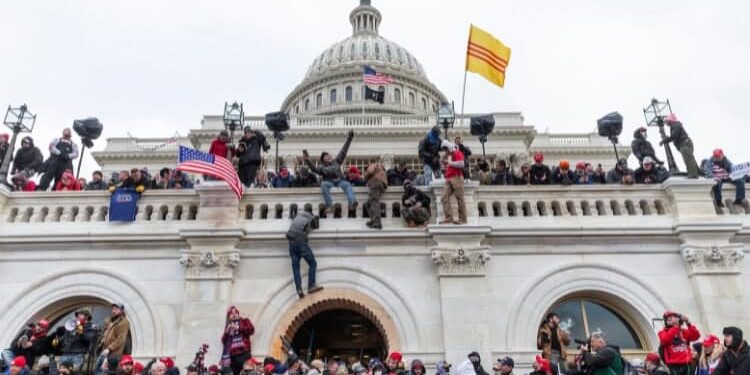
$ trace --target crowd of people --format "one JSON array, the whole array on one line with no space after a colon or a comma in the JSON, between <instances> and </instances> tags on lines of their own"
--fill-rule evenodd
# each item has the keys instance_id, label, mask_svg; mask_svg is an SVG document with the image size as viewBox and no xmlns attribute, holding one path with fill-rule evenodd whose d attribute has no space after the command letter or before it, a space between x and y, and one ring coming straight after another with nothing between
<instances>
[{"instance_id":1,"label":"crowd of people","mask_svg":"<svg viewBox=\"0 0 750 375\"><path fill-rule=\"evenodd\" d=\"M549 313L540 325L537 336L537 347L540 352L531 364L532 375L750 375L750 349L741 329L734 327L724 327L721 337L711 334L702 335L685 315L672 311L663 314L664 326L658 333L659 348L657 352L647 354L643 359L626 359L615 342L608 342L605 333L597 331L584 341L574 340L577 345L578 354L568 356L572 347L570 333L560 326L560 315ZM171 357L155 358L145 364L134 360L130 353L128 336L130 325L123 304L112 304L112 314L100 325L92 321L91 312L84 309L74 312L75 319L52 331L46 319L28 325L0 356L0 373L12 375L76 375L85 373L99 375L179 375L181 371ZM267 357L262 360L253 357L251 339L256 330L250 319L242 316L238 308L231 306L227 311L224 329L221 338L221 356L216 364L208 364L205 357L209 345L203 344L184 372L191 375L426 375L425 363L415 358L407 365L401 352L392 352L382 361L377 358L301 358L286 340L282 341L287 359ZM454 370L456 375L488 375L477 352L471 352ZM492 365L493 375L514 375L515 360L508 356L497 359ZM436 375L450 375L452 366L444 360L435 364Z\"/></svg>"}]
</instances>

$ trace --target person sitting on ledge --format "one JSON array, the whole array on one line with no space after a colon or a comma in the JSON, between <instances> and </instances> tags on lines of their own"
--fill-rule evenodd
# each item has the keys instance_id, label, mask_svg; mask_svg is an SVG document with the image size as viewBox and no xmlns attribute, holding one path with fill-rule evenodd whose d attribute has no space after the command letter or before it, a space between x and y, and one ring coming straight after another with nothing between
<instances>
[{"instance_id":1,"label":"person sitting on ledge","mask_svg":"<svg viewBox=\"0 0 750 375\"><path fill-rule=\"evenodd\" d=\"M334 187L339 187L346 195L349 207L349 211L353 211L358 206L351 183L347 181L342 172L341 166L345 159L355 133L351 129L347 135L346 140L335 159L327 152L322 152L320 159L320 165L316 166L310 161L308 151L303 149L303 160L306 166L312 171L322 177L321 189L326 209L327 215L333 212L333 205L330 190Z\"/></svg>"},{"instance_id":2,"label":"person sitting on ledge","mask_svg":"<svg viewBox=\"0 0 750 375\"><path fill-rule=\"evenodd\" d=\"M715 149L712 156L704 166L704 173L706 178L713 178L716 183L712 189L715 202L718 207L725 207L722 198L722 184L727 183L734 184L736 191L734 205L745 205L745 183L744 178L733 180L730 177L733 165L725 155L722 149Z\"/></svg>"},{"instance_id":3,"label":"person sitting on ledge","mask_svg":"<svg viewBox=\"0 0 750 375\"><path fill-rule=\"evenodd\" d=\"M403 207L402 211L402 215L408 227L412 228L426 225L426 224L430 219L430 214L431 198L423 192L417 189L413 182L407 180L404 184L404 193L402 199L402 203Z\"/></svg>"},{"instance_id":4,"label":"person sitting on ledge","mask_svg":"<svg viewBox=\"0 0 750 375\"><path fill-rule=\"evenodd\" d=\"M645 157L643 161L643 165L635 171L635 179L636 183L647 184L660 184L669 178L669 172L661 166L657 165L653 159L649 157Z\"/></svg>"}]
</instances>

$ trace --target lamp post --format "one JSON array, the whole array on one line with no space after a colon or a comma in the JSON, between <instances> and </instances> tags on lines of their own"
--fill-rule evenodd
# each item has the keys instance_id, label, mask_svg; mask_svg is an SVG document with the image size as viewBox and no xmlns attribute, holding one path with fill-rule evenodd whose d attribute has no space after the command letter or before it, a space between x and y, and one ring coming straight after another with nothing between
<instances>
[{"instance_id":1,"label":"lamp post","mask_svg":"<svg viewBox=\"0 0 750 375\"><path fill-rule=\"evenodd\" d=\"M672 113L671 105L668 99L665 101L660 101L653 97L649 106L643 109L645 120L648 126L658 126L660 134L662 139L667 138L664 128L664 118L668 115ZM669 169L672 174L679 173L679 169L677 166L669 143L664 143L665 152Z\"/></svg>"},{"instance_id":2,"label":"lamp post","mask_svg":"<svg viewBox=\"0 0 750 375\"><path fill-rule=\"evenodd\" d=\"M26 104L24 104L16 108L8 107L3 124L8 127L13 133L10 144L0 166L0 184L7 184L7 177L10 167L10 162L17 138L18 134L21 132L32 132L37 116L29 112Z\"/></svg>"},{"instance_id":3,"label":"lamp post","mask_svg":"<svg viewBox=\"0 0 750 375\"><path fill-rule=\"evenodd\" d=\"M235 102L231 104L225 101L225 105L223 118L225 129L230 132L230 137L231 145L234 146L234 134L235 130L239 129L243 126L244 120L244 113L243 104Z\"/></svg>"},{"instance_id":4,"label":"lamp post","mask_svg":"<svg viewBox=\"0 0 750 375\"><path fill-rule=\"evenodd\" d=\"M445 135L445 139L448 140L448 129L452 128L456 118L455 111L454 103L452 101L449 103L443 103L438 109L437 113L438 125L441 125L444 130Z\"/></svg>"}]
</instances>

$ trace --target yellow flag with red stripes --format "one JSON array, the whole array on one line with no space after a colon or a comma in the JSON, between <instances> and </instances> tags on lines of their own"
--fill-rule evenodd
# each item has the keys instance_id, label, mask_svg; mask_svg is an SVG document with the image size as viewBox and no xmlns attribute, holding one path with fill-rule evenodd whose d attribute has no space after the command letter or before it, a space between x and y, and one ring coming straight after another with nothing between
<instances>
[{"instance_id":1,"label":"yellow flag with red stripes","mask_svg":"<svg viewBox=\"0 0 750 375\"><path fill-rule=\"evenodd\" d=\"M471 24L467 49L466 64L466 70L480 75L492 83L502 88L504 86L506 70L510 59L511 49L487 32Z\"/></svg>"}]
</instances>

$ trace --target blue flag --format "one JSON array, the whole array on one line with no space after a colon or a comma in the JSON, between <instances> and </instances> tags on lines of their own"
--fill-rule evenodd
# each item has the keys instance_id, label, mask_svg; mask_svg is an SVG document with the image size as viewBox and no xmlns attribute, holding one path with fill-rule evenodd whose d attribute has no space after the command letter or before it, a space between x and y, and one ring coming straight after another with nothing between
<instances>
[{"instance_id":1,"label":"blue flag","mask_svg":"<svg viewBox=\"0 0 750 375\"><path fill-rule=\"evenodd\" d=\"M109 215L109 221L112 222L120 221L127 222L131 222L135 221L138 199L139 201L140 194L130 189L117 189L112 195L110 200Z\"/></svg>"}]
</instances>

